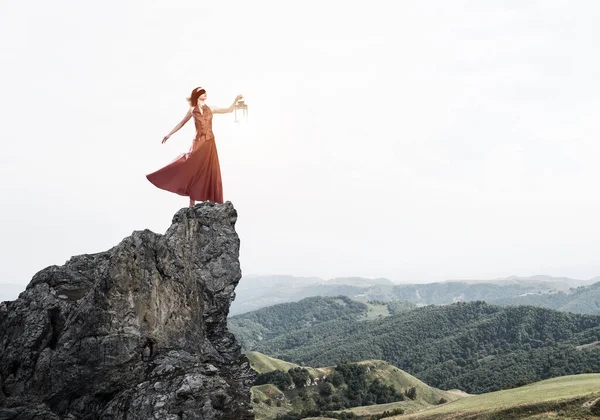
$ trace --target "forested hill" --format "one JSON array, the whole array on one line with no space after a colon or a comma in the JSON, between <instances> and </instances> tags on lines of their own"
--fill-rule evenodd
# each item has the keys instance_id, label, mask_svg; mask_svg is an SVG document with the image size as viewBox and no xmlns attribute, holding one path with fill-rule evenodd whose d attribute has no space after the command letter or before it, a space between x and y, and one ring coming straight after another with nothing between
<instances>
[{"instance_id":1,"label":"forested hill","mask_svg":"<svg viewBox=\"0 0 600 420\"><path fill-rule=\"evenodd\" d=\"M358 361L368 359L382 359L414 375L424 382L441 389L457 388L474 394L512 387L544 379L563 375L590 372L600 372L600 346L591 344L600 341L600 316L581 315L525 306L517 307L503 307L490 305L483 302L470 302L437 307L430 306L378 319L367 319L357 315L337 317L303 328L297 323L286 327L285 305L280 305L273 313L280 322L277 333L273 333L265 326L264 339L250 344L238 337L247 350L255 350L288 361L317 367L334 365L342 361ZM246 314L230 320L241 325L248 319Z\"/></svg>"},{"instance_id":2,"label":"forested hill","mask_svg":"<svg viewBox=\"0 0 600 420\"><path fill-rule=\"evenodd\" d=\"M378 319L416 308L416 305L406 302L374 302L364 303L353 300L345 296L329 297L322 297L318 296L304 299L298 302L279 304L229 318L229 329L234 333L244 349L249 350L262 341L269 340L289 333L323 324L328 325L321 327L327 330L341 328L343 324L348 325L353 325L351 321Z\"/></svg>"}]
</instances>

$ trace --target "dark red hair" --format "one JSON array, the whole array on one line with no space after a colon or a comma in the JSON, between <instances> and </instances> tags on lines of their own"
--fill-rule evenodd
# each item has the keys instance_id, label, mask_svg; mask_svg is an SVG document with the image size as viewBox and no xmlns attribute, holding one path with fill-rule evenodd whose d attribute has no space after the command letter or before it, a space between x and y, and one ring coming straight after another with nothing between
<instances>
[{"instance_id":1,"label":"dark red hair","mask_svg":"<svg viewBox=\"0 0 600 420\"><path fill-rule=\"evenodd\" d=\"M206 93L205 89L201 88L202 87L198 87L193 89L191 93L189 98L187 98L188 103L189 101L190 106L194 107L197 105L199 97L203 94Z\"/></svg>"}]
</instances>

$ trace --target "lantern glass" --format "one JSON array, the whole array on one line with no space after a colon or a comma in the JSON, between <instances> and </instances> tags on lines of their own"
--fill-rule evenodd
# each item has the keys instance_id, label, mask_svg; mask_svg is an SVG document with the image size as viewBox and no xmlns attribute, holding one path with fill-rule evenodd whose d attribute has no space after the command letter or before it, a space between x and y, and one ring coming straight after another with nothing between
<instances>
[{"instance_id":1,"label":"lantern glass","mask_svg":"<svg viewBox=\"0 0 600 420\"><path fill-rule=\"evenodd\" d=\"M245 104L244 99L240 99L237 103L234 109L235 122L238 123L246 123L248 120L248 107L246 103Z\"/></svg>"}]
</instances>

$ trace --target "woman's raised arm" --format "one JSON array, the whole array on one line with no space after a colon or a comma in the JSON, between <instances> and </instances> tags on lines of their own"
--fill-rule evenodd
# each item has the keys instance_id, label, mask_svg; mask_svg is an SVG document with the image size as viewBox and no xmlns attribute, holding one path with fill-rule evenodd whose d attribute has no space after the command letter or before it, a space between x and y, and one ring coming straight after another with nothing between
<instances>
[{"instance_id":1,"label":"woman's raised arm","mask_svg":"<svg viewBox=\"0 0 600 420\"><path fill-rule=\"evenodd\" d=\"M241 94L237 96L232 104L232 105L227 108L223 108L211 107L211 111L215 114L219 114L232 113L235 108L235 106L239 100L243 98L243 94L242 96Z\"/></svg>"}]
</instances>

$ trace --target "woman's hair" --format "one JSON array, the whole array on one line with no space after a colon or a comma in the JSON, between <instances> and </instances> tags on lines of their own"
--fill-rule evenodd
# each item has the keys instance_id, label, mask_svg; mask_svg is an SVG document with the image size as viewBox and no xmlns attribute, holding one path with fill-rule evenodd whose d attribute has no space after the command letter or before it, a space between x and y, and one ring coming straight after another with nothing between
<instances>
[{"instance_id":1,"label":"woman's hair","mask_svg":"<svg viewBox=\"0 0 600 420\"><path fill-rule=\"evenodd\" d=\"M189 102L190 106L194 107L197 105L199 97L203 94L206 93L205 89L201 88L202 87L198 87L193 89L190 96L187 100Z\"/></svg>"}]
</instances>

